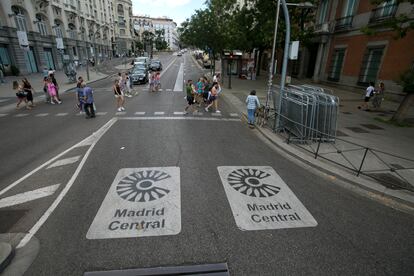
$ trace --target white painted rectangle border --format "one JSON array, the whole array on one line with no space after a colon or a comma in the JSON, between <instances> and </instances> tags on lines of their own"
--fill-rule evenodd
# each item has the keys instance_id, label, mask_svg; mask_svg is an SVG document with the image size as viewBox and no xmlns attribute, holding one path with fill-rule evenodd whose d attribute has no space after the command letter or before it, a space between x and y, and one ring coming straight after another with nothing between
<instances>
[{"instance_id":1,"label":"white painted rectangle border","mask_svg":"<svg viewBox=\"0 0 414 276\"><path fill-rule=\"evenodd\" d=\"M258 230L275 229L305 227L313 227L317 226L317 222L303 204L299 200L272 167L262 166L223 166L217 168L237 225L240 230Z\"/></svg>"},{"instance_id":2,"label":"white painted rectangle border","mask_svg":"<svg viewBox=\"0 0 414 276\"><path fill-rule=\"evenodd\" d=\"M181 229L181 207L180 184L180 167L153 167L151 168L125 168L119 170L86 235L87 239L101 239L124 238L169 235L175 235L180 233Z\"/></svg>"}]
</instances>

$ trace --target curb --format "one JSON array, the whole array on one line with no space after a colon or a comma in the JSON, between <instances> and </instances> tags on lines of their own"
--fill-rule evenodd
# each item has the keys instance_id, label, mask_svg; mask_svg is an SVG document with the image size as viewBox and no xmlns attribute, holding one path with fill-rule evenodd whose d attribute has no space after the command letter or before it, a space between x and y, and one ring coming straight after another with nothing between
<instances>
[{"instance_id":1,"label":"curb","mask_svg":"<svg viewBox=\"0 0 414 276\"><path fill-rule=\"evenodd\" d=\"M0 272L1 274L4 270L10 263L14 256L14 250L12 246L8 243L2 242L0 242Z\"/></svg>"}]
</instances>

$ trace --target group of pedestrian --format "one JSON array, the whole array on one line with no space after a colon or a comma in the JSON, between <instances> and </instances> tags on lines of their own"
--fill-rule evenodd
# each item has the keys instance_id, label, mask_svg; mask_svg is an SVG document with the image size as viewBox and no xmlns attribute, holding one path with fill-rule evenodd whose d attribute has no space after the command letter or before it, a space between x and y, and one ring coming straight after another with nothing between
<instances>
[{"instance_id":1,"label":"group of pedestrian","mask_svg":"<svg viewBox=\"0 0 414 276\"><path fill-rule=\"evenodd\" d=\"M369 103L372 97L372 106L377 109L380 108L381 104L384 99L385 90L385 86L383 82L380 82L379 85L378 89L375 88L375 86L374 82L370 82L369 85L365 91L364 97L364 101L361 106L358 106L358 109L361 109L365 111L370 111L369 107Z\"/></svg>"},{"instance_id":2,"label":"group of pedestrian","mask_svg":"<svg viewBox=\"0 0 414 276\"><path fill-rule=\"evenodd\" d=\"M220 110L218 110L218 98L222 90L220 83L220 74L215 74L211 83L210 83L206 77L200 77L198 81L194 84L192 80L188 80L186 86L186 97L187 105L185 108L185 114L188 114L189 109L191 109L193 113L198 111L196 107L202 108L204 104L204 111L209 112L210 107L214 107L216 113L220 113Z\"/></svg>"},{"instance_id":3,"label":"group of pedestrian","mask_svg":"<svg viewBox=\"0 0 414 276\"><path fill-rule=\"evenodd\" d=\"M133 82L131 78L128 73L123 73L119 72L117 77L114 82L114 84L112 88L114 95L116 99L116 103L117 111L122 112L120 111L125 111L125 97L131 97L136 94L133 89Z\"/></svg>"},{"instance_id":4,"label":"group of pedestrian","mask_svg":"<svg viewBox=\"0 0 414 276\"><path fill-rule=\"evenodd\" d=\"M150 72L149 75L149 87L151 92L158 92L161 87L161 76L160 72Z\"/></svg>"},{"instance_id":5,"label":"group of pedestrian","mask_svg":"<svg viewBox=\"0 0 414 276\"><path fill-rule=\"evenodd\" d=\"M81 113L85 113L86 115L86 119L93 118L95 117L95 112L96 108L94 102L93 92L92 88L85 83L84 79L80 76L78 79L76 90L76 95L77 105Z\"/></svg>"}]
</instances>

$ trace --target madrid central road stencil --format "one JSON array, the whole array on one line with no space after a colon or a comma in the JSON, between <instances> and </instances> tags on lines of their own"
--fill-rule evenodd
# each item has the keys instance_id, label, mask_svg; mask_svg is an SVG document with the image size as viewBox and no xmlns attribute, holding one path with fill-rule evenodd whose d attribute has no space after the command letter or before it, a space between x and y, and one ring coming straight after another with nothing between
<instances>
[{"instance_id":1,"label":"madrid central road stencil","mask_svg":"<svg viewBox=\"0 0 414 276\"><path fill-rule=\"evenodd\" d=\"M303 227L313 227L317 225L316 221L313 217L276 172L273 168L264 166L260 167L255 167L251 166L245 167L224 166L218 168L219 174L234 216L237 226L242 230L258 230Z\"/></svg>"},{"instance_id":2,"label":"madrid central road stencil","mask_svg":"<svg viewBox=\"0 0 414 276\"><path fill-rule=\"evenodd\" d=\"M89 239L102 239L169 235L175 235L181 232L181 210L180 187L180 169L177 167L154 167L150 168L128 168L120 169L117 174L97 214L92 223L86 236Z\"/></svg>"}]
</instances>

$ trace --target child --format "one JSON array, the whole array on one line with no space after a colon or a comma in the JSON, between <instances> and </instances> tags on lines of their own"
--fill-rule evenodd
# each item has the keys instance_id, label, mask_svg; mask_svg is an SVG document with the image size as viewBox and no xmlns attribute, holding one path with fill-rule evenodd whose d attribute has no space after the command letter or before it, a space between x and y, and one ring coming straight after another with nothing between
<instances>
[{"instance_id":1,"label":"child","mask_svg":"<svg viewBox=\"0 0 414 276\"><path fill-rule=\"evenodd\" d=\"M51 78L48 78L48 81L47 86L48 92L51 98L51 104L55 104L56 101L59 104L63 103L58 99L57 94L57 89L55 85L52 81Z\"/></svg>"}]
</instances>

